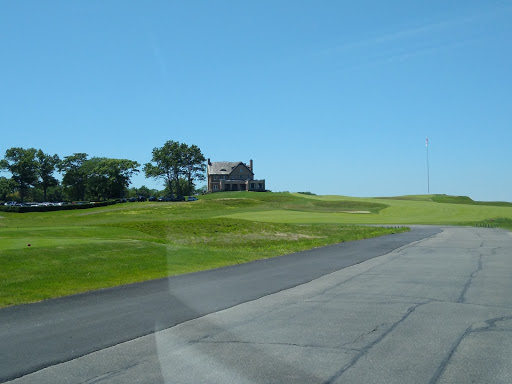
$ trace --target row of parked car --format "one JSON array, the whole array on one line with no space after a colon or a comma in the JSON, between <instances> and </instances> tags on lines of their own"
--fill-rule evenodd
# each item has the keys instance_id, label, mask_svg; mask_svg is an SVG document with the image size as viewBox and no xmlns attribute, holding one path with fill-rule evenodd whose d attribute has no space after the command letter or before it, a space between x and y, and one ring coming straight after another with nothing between
<instances>
[{"instance_id":1,"label":"row of parked car","mask_svg":"<svg viewBox=\"0 0 512 384\"><path fill-rule=\"evenodd\" d=\"M69 204L70 203L62 202L30 202L22 203L14 201L9 201L2 204L5 206L61 206Z\"/></svg>"},{"instance_id":2,"label":"row of parked car","mask_svg":"<svg viewBox=\"0 0 512 384\"><path fill-rule=\"evenodd\" d=\"M129 198L122 198L118 201L122 203L129 202L137 202L150 201L167 202L194 201L198 201L197 197L193 196L188 196L190 197L186 198L183 196L177 195L179 196L163 197L158 197L152 196L148 198L144 196L133 197Z\"/></svg>"},{"instance_id":3,"label":"row of parked car","mask_svg":"<svg viewBox=\"0 0 512 384\"><path fill-rule=\"evenodd\" d=\"M122 198L118 201L121 203L130 202L156 201L163 202L167 202L174 201L172 202L187 201L198 201L197 197L193 196L186 198L183 196L161 197L156 197L152 196L148 198L144 196L140 196L136 197L126 198ZM76 202L72 203L64 202L32 202L22 203L14 201L9 201L2 204L8 206L61 206L69 204L84 204L89 202ZM2 205L1 201L0 205Z\"/></svg>"}]
</instances>

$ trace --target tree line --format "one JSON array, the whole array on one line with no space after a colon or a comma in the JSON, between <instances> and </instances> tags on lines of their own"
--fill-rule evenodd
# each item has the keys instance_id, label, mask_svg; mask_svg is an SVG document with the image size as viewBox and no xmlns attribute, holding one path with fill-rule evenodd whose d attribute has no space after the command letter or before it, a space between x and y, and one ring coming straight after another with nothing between
<instances>
[{"instance_id":1,"label":"tree line","mask_svg":"<svg viewBox=\"0 0 512 384\"><path fill-rule=\"evenodd\" d=\"M10 172L11 178L0 177L0 201L15 200L22 201L99 201L127 197L131 193L149 190L144 185L141 189L129 188L131 176L140 172L141 164L134 160L99 157L91 157L86 153L77 153L61 158L56 154L47 154L42 149L13 147L6 150L4 158L0 160L0 170ZM162 193L166 195L192 195L196 188L196 181L205 179L206 161L199 147L168 140L162 147L153 149L151 162L144 164L142 169L146 177L163 181L165 188ZM56 177L57 173L61 174L60 180Z\"/></svg>"}]
</instances>

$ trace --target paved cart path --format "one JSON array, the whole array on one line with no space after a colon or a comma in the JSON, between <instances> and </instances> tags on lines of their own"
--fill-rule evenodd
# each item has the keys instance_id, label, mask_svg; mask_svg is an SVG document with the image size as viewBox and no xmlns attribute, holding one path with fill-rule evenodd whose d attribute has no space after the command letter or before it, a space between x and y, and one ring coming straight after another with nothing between
<instances>
[{"instance_id":1,"label":"paved cart path","mask_svg":"<svg viewBox=\"0 0 512 384\"><path fill-rule=\"evenodd\" d=\"M512 234L501 230L469 228L445 228L443 232L431 237L402 247L386 254L326 275L307 283L194 319L164 330L95 352L71 361L49 367L12 381L13 384L106 383L327 383L411 383L419 384L474 383L512 383Z\"/></svg>"},{"instance_id":2,"label":"paved cart path","mask_svg":"<svg viewBox=\"0 0 512 384\"><path fill-rule=\"evenodd\" d=\"M49 367L16 380L12 384L107 383L400 383L408 384L485 383L512 383L512 234L501 230L468 228L447 228L435 236L400 248L390 253L332 273L305 284L207 315L149 335L89 354L75 360Z\"/></svg>"},{"instance_id":3,"label":"paved cart path","mask_svg":"<svg viewBox=\"0 0 512 384\"><path fill-rule=\"evenodd\" d=\"M33 304L0 309L0 382L2 382L124 342L165 329L196 318L305 283L322 276L373 257L380 256L408 243L430 236L441 231L436 227L415 227L411 232L354 242L350 242L241 265L109 289Z\"/></svg>"}]
</instances>

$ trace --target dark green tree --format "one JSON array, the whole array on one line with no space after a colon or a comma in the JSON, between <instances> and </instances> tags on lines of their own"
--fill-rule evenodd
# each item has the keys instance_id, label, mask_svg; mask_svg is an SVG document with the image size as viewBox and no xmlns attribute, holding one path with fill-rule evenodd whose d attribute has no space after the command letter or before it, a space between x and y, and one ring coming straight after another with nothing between
<instances>
[{"instance_id":1,"label":"dark green tree","mask_svg":"<svg viewBox=\"0 0 512 384\"><path fill-rule=\"evenodd\" d=\"M127 188L130 183L130 179L133 174L139 172L138 167L141 165L135 161L124 159L119 159L101 158L95 157L85 162L83 167L88 175L87 184L87 193L94 199L106 199L123 197Z\"/></svg>"},{"instance_id":2,"label":"dark green tree","mask_svg":"<svg viewBox=\"0 0 512 384\"><path fill-rule=\"evenodd\" d=\"M184 174L187 181L185 195L192 195L195 189L194 180L198 180L202 181L205 180L206 164L205 165L206 160L204 156L196 145L192 145L185 150L184 158Z\"/></svg>"},{"instance_id":3,"label":"dark green tree","mask_svg":"<svg viewBox=\"0 0 512 384\"><path fill-rule=\"evenodd\" d=\"M144 185L140 187L135 189L135 197L141 196L148 197L152 196L158 193L154 190L149 188Z\"/></svg>"},{"instance_id":4,"label":"dark green tree","mask_svg":"<svg viewBox=\"0 0 512 384\"><path fill-rule=\"evenodd\" d=\"M47 201L47 192L49 187L53 187L58 185L60 183L58 181L53 175L57 168L60 162L58 155L53 155L45 154L42 150L38 150L36 154L36 158L38 163L38 175L39 179L38 186L42 189L43 193L43 197L44 201Z\"/></svg>"},{"instance_id":5,"label":"dark green tree","mask_svg":"<svg viewBox=\"0 0 512 384\"><path fill-rule=\"evenodd\" d=\"M146 163L144 166L144 170L146 177L164 180L166 187L172 195L174 192L181 194L180 187L178 181L183 165L183 147L179 142L171 141L167 141L162 148L154 148L152 152L152 163Z\"/></svg>"},{"instance_id":6,"label":"dark green tree","mask_svg":"<svg viewBox=\"0 0 512 384\"><path fill-rule=\"evenodd\" d=\"M85 198L86 185L88 174L83 166L87 159L88 155L85 153L76 153L72 155L64 157L58 166L59 172L63 173L62 185L66 188L69 195L72 200L84 200Z\"/></svg>"},{"instance_id":7,"label":"dark green tree","mask_svg":"<svg viewBox=\"0 0 512 384\"><path fill-rule=\"evenodd\" d=\"M0 176L0 201L5 201L9 200L12 195L13 194L16 187L16 183L12 180L2 176L1 178Z\"/></svg>"},{"instance_id":8,"label":"dark green tree","mask_svg":"<svg viewBox=\"0 0 512 384\"><path fill-rule=\"evenodd\" d=\"M52 186L48 188L47 193L47 197L48 201L54 201L54 202L66 200L64 190L61 184L59 183L58 185Z\"/></svg>"},{"instance_id":9,"label":"dark green tree","mask_svg":"<svg viewBox=\"0 0 512 384\"><path fill-rule=\"evenodd\" d=\"M3 160L0 160L0 169L9 171L12 175L12 179L16 184L16 188L19 192L21 202L23 202L27 194L28 190L36 184L38 180L38 163L36 159L36 154L37 150L33 148L26 149L18 147L12 147L14 148L7 149Z\"/></svg>"},{"instance_id":10,"label":"dark green tree","mask_svg":"<svg viewBox=\"0 0 512 384\"><path fill-rule=\"evenodd\" d=\"M188 192L190 195L190 190L193 186L194 179L199 178L202 169L204 173L205 166L204 164L205 159L198 147L194 145L190 147L188 145L173 141L168 141L160 148L154 148L152 154L152 162L144 165L144 171L147 178L162 179L165 183L166 189L172 194L182 195ZM179 179L186 179L186 185Z\"/></svg>"}]
</instances>

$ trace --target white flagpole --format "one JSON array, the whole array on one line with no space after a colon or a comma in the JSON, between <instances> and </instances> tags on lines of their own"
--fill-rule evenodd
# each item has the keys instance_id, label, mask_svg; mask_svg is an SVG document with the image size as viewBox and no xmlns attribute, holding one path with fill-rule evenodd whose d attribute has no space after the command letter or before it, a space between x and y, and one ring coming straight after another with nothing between
<instances>
[{"instance_id":1,"label":"white flagpole","mask_svg":"<svg viewBox=\"0 0 512 384\"><path fill-rule=\"evenodd\" d=\"M428 136L426 139L426 145L427 163L427 186L428 194L430 194L429 181L429 163L428 146Z\"/></svg>"}]
</instances>

